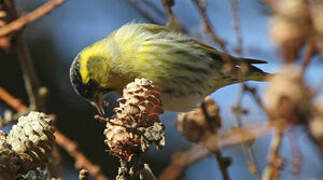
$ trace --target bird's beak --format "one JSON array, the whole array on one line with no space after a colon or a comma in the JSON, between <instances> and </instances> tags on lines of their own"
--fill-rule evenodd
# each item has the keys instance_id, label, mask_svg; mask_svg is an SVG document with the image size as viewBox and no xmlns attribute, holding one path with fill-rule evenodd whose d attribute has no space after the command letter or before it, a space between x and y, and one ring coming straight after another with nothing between
<instances>
[{"instance_id":1,"label":"bird's beak","mask_svg":"<svg viewBox=\"0 0 323 180\"><path fill-rule=\"evenodd\" d=\"M104 97L104 93L99 93L96 95L96 99L91 103L97 108L97 110L101 116L104 116L105 115L105 111L104 106L105 108L104 104L105 105Z\"/></svg>"}]
</instances>

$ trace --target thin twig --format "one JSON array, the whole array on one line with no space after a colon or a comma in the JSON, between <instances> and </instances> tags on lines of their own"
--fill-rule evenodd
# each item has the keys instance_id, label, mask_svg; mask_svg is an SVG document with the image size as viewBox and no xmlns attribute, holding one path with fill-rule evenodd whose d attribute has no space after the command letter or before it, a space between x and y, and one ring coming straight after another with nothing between
<instances>
[{"instance_id":1,"label":"thin twig","mask_svg":"<svg viewBox=\"0 0 323 180\"><path fill-rule=\"evenodd\" d=\"M214 135L209 136L206 140L200 143L202 145L213 151L226 147L235 145L248 142L267 135L271 134L274 128L281 127L286 123L282 121L277 120L272 122L254 125L250 125L245 127L233 129L226 132L222 134Z\"/></svg>"},{"instance_id":2,"label":"thin twig","mask_svg":"<svg viewBox=\"0 0 323 180\"><path fill-rule=\"evenodd\" d=\"M178 152L173 155L173 158L171 162L158 178L160 180L175 180L179 178L183 171L186 167L205 157L209 155L210 151L206 148L197 144L190 149L186 151L182 152Z\"/></svg>"},{"instance_id":3,"label":"thin twig","mask_svg":"<svg viewBox=\"0 0 323 180\"><path fill-rule=\"evenodd\" d=\"M284 126L280 127L277 127L273 138L272 139L270 147L270 151L268 159L268 164L263 175L262 180L274 180L278 179L280 174L280 170L283 165L283 158L279 155L279 151L282 141L284 130Z\"/></svg>"},{"instance_id":4,"label":"thin twig","mask_svg":"<svg viewBox=\"0 0 323 180\"><path fill-rule=\"evenodd\" d=\"M75 160L75 168L79 169L84 168L88 170L92 177L93 176L95 179L100 180L108 180L108 178L103 175L100 169L101 169L99 166L94 164L88 160L84 154L79 151L78 152L77 144L73 141L64 136L62 133L57 130L56 131L54 134L56 139L56 143L59 145L71 155Z\"/></svg>"},{"instance_id":5,"label":"thin twig","mask_svg":"<svg viewBox=\"0 0 323 180\"><path fill-rule=\"evenodd\" d=\"M199 0L192 0L192 1L197 8L204 24L204 31L210 34L213 41L216 42L226 53L225 41L217 36L213 28L212 27L211 23L208 16L206 12L206 3Z\"/></svg>"},{"instance_id":6,"label":"thin twig","mask_svg":"<svg viewBox=\"0 0 323 180\"><path fill-rule=\"evenodd\" d=\"M28 110L28 108L18 99L13 96L3 88L1 86L0 88L0 99L1 99L14 109L19 112L23 112Z\"/></svg>"},{"instance_id":7,"label":"thin twig","mask_svg":"<svg viewBox=\"0 0 323 180\"><path fill-rule=\"evenodd\" d=\"M253 175L254 175L256 179L260 179L260 175L255 162L255 158L252 147L251 147L246 143L240 143L241 147L247 159L248 167L249 172ZM241 104L243 96L245 93L246 92L243 84L242 83L242 87L237 99L235 106L233 107L236 123L236 128L242 128L241 115L246 112L243 111L246 111L242 109Z\"/></svg>"},{"instance_id":8,"label":"thin twig","mask_svg":"<svg viewBox=\"0 0 323 180\"><path fill-rule=\"evenodd\" d=\"M230 4L230 7L233 19L233 28L236 32L237 46L234 51L239 54L241 56L243 53L243 42L242 35L239 18L239 2L236 0L232 0ZM260 175L255 162L255 158L252 147L249 145L245 143L241 143L241 147L247 159L248 169L251 174L257 179L260 179ZM245 94L247 85L243 82L240 94L239 95L236 104L235 103L234 109L239 110L240 113L234 112L235 116L236 124L237 129L242 127L241 117L242 113L245 113L243 109L241 107L241 102L244 94ZM245 76L243 76L243 81L245 78Z\"/></svg>"},{"instance_id":9,"label":"thin twig","mask_svg":"<svg viewBox=\"0 0 323 180\"><path fill-rule=\"evenodd\" d=\"M249 93L253 96L252 97L258 105L260 107L261 107L264 112L270 117L271 115L268 109L266 108L261 99L255 88L249 86L245 83L243 83L243 88L245 88L245 91L251 92Z\"/></svg>"},{"instance_id":10,"label":"thin twig","mask_svg":"<svg viewBox=\"0 0 323 180\"><path fill-rule=\"evenodd\" d=\"M166 19L166 17L165 13L161 10L153 3L149 0L148 1L146 0L141 0L142 3L146 5L146 6L150 8L160 16L161 18Z\"/></svg>"},{"instance_id":11,"label":"thin twig","mask_svg":"<svg viewBox=\"0 0 323 180\"><path fill-rule=\"evenodd\" d=\"M43 101L43 97L39 94L40 86L39 80L35 72L33 67L31 58L30 53L25 42L22 28L29 23L35 20L49 12L60 4L61 4L66 0L52 0L33 11L19 18L18 17L18 13L13 2L8 0L6 2L11 19L17 19L10 23L0 28L0 36L4 36L16 31L18 32L14 38L14 42L19 56L20 63L22 68L25 85L28 95L30 103L30 109L33 110L44 111Z\"/></svg>"},{"instance_id":12,"label":"thin twig","mask_svg":"<svg viewBox=\"0 0 323 180\"><path fill-rule=\"evenodd\" d=\"M133 0L128 0L129 3L131 3L133 8L147 20L151 23L156 24L164 24L162 23L161 23L156 20L146 11L139 7L138 2L139 1Z\"/></svg>"},{"instance_id":13,"label":"thin twig","mask_svg":"<svg viewBox=\"0 0 323 180\"><path fill-rule=\"evenodd\" d=\"M1 127L2 127L9 124L15 123L20 116L25 114L29 112L29 109L18 99L14 97L8 92L4 89L5 88L0 87L0 99L1 99L15 110L19 113L17 113L9 117L5 117L1 119L0 126Z\"/></svg>"},{"instance_id":14,"label":"thin twig","mask_svg":"<svg viewBox=\"0 0 323 180\"><path fill-rule=\"evenodd\" d=\"M302 65L302 72L301 72L304 76L305 71L311 60L314 55L315 51L315 47L314 44L310 39L306 46L305 54L304 59Z\"/></svg>"},{"instance_id":15,"label":"thin twig","mask_svg":"<svg viewBox=\"0 0 323 180\"><path fill-rule=\"evenodd\" d=\"M298 138L292 133L295 133L295 128L293 127L292 126L290 132L287 133L290 146L292 157L292 169L294 176L293 180L300 180L301 178L301 171L302 159L302 155L300 151L299 141Z\"/></svg>"},{"instance_id":16,"label":"thin twig","mask_svg":"<svg viewBox=\"0 0 323 180\"><path fill-rule=\"evenodd\" d=\"M229 180L230 178L228 171L228 168L231 163L231 162L232 161L227 158L223 157L221 151L219 150L212 152L214 153L218 163L220 170L222 174L222 178L225 180Z\"/></svg>"},{"instance_id":17,"label":"thin twig","mask_svg":"<svg viewBox=\"0 0 323 180\"><path fill-rule=\"evenodd\" d=\"M142 176L144 180L157 180L156 176L154 175L151 169L147 163L145 163L143 169L141 171L141 176Z\"/></svg>"},{"instance_id":18,"label":"thin twig","mask_svg":"<svg viewBox=\"0 0 323 180\"><path fill-rule=\"evenodd\" d=\"M32 22L45 15L54 9L58 6L65 2L67 0L50 0L45 4L33 11L19 18L8 24L7 25L0 28L0 36L4 36L16 31L20 30L29 23Z\"/></svg>"},{"instance_id":19,"label":"thin twig","mask_svg":"<svg viewBox=\"0 0 323 180\"><path fill-rule=\"evenodd\" d=\"M224 180L228 180L230 179L228 171L228 166L229 168L230 163L228 163L227 158L223 157L221 152L219 149L214 151L212 150L211 150L214 154L216 158L222 174L222 176ZM210 123L215 120L211 117L210 116L207 110L207 108L204 100L201 105L202 111L205 118L208 123ZM210 130L213 134L216 134L216 130L211 128L213 126L208 126Z\"/></svg>"},{"instance_id":20,"label":"thin twig","mask_svg":"<svg viewBox=\"0 0 323 180\"><path fill-rule=\"evenodd\" d=\"M38 78L34 70L34 68L32 62L30 53L24 39L23 31L18 31L17 36L13 39L15 39L15 44L17 48L20 62L22 68L25 85L26 91L27 91L30 103L30 106L29 106L31 110L44 111L43 100L43 99L40 95L39 91L40 87L40 83Z\"/></svg>"},{"instance_id":21,"label":"thin twig","mask_svg":"<svg viewBox=\"0 0 323 180\"><path fill-rule=\"evenodd\" d=\"M165 10L168 16L168 20L167 25L169 26L174 24L175 22L175 17L172 10L172 6L174 6L175 2L174 0L161 0Z\"/></svg>"},{"instance_id":22,"label":"thin twig","mask_svg":"<svg viewBox=\"0 0 323 180\"><path fill-rule=\"evenodd\" d=\"M239 15L239 2L236 0L232 0L230 4L231 11L233 19L233 27L236 33L237 44L237 48L235 48L235 52L241 55L242 55L243 51L243 43L242 34L240 26Z\"/></svg>"}]
</instances>

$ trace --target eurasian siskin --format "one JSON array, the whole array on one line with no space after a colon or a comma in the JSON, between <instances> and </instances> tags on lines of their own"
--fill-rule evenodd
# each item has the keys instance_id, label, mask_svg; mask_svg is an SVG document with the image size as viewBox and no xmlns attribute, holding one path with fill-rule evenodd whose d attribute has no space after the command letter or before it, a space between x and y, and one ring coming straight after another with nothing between
<instances>
[{"instance_id":1,"label":"eurasian siskin","mask_svg":"<svg viewBox=\"0 0 323 180\"><path fill-rule=\"evenodd\" d=\"M73 62L70 69L70 77L74 90L80 95L87 99L95 105L100 113L103 114L103 98L104 94L113 91L121 94L124 87L136 78L144 78L150 80L161 89L163 109L178 112L189 111L203 100L205 96L224 86L248 80L263 81L268 74L250 64L266 63L265 61L239 58L231 56L177 32L173 32L162 26L150 24L129 23L115 31L105 38L96 42L82 50L76 57ZM241 63L245 63L248 67L249 71L245 73L243 78L223 72L225 62L223 57L227 57L234 65L234 70L242 75Z\"/></svg>"}]
</instances>

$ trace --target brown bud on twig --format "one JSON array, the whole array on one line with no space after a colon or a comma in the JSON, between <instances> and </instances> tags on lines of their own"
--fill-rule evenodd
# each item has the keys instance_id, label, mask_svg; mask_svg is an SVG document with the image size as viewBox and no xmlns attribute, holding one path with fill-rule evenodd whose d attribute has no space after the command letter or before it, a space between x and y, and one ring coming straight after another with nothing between
<instances>
[{"instance_id":1,"label":"brown bud on twig","mask_svg":"<svg viewBox=\"0 0 323 180\"><path fill-rule=\"evenodd\" d=\"M221 120L219 112L220 110L219 108L210 97L207 97L200 107L197 108L189 112L179 114L176 122L176 126L179 131L182 132L185 137L189 140L193 142L197 142L202 141L210 135L215 132L220 128L221 128Z\"/></svg>"},{"instance_id":2,"label":"brown bud on twig","mask_svg":"<svg viewBox=\"0 0 323 180\"><path fill-rule=\"evenodd\" d=\"M164 126L160 121L158 116L163 112L160 96L160 90L149 81L144 79L135 79L135 82L129 83L123 91L123 97L117 100L119 101L121 107L115 108L116 116L112 119L108 120L104 133L106 137L105 141L110 148L110 154L116 156L125 161L131 161L134 156L146 151L153 142L158 147L162 147L165 145Z\"/></svg>"},{"instance_id":3,"label":"brown bud on twig","mask_svg":"<svg viewBox=\"0 0 323 180\"><path fill-rule=\"evenodd\" d=\"M269 112L271 117L275 119L281 118L285 120L289 123L296 124L304 122L306 115L307 117L309 106L310 100L312 96L312 91L304 84L301 73L301 67L294 65L287 65L283 67L280 73L272 76L269 80L271 83L265 92L265 105Z\"/></svg>"}]
</instances>

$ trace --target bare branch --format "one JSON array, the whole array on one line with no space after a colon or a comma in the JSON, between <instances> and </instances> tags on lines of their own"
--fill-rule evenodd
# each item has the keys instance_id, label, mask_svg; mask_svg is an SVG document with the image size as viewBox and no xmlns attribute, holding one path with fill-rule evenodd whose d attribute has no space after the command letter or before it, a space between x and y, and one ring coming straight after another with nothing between
<instances>
[{"instance_id":1,"label":"bare branch","mask_svg":"<svg viewBox=\"0 0 323 180\"><path fill-rule=\"evenodd\" d=\"M45 4L33 11L19 18L8 24L7 25L0 28L0 37L3 36L7 35L15 31L17 31L21 29L29 23L34 21L45 15L54 9L58 6L65 2L67 0L50 0Z\"/></svg>"},{"instance_id":2,"label":"bare branch","mask_svg":"<svg viewBox=\"0 0 323 180\"><path fill-rule=\"evenodd\" d=\"M205 32L210 34L213 41L217 43L224 51L226 51L225 42L225 41L217 36L213 28L212 27L211 23L208 16L206 12L206 3L199 0L192 0L192 1L197 8L198 8L199 12L200 15L204 24L204 30Z\"/></svg>"},{"instance_id":3,"label":"bare branch","mask_svg":"<svg viewBox=\"0 0 323 180\"><path fill-rule=\"evenodd\" d=\"M71 155L75 160L75 168L79 169L84 168L88 170L92 177L93 176L95 179L100 180L108 180L108 178L104 176L100 170L100 168L99 166L94 164L87 159L86 156L79 151L78 152L77 144L69 139L60 132L56 130L57 131L53 134L55 135L56 143L59 145Z\"/></svg>"},{"instance_id":4,"label":"bare branch","mask_svg":"<svg viewBox=\"0 0 323 180\"><path fill-rule=\"evenodd\" d=\"M28 108L18 99L13 96L3 88L1 86L0 89L0 99L1 99L10 106L14 109L19 112L23 112L28 110Z\"/></svg>"},{"instance_id":5,"label":"bare branch","mask_svg":"<svg viewBox=\"0 0 323 180\"><path fill-rule=\"evenodd\" d=\"M262 180L269 180L278 179L280 174L280 170L283 164L283 158L279 155L279 151L282 141L282 139L284 131L284 126L280 127L277 127L273 138L272 139L270 147L270 151L268 159L268 164L265 170L263 175Z\"/></svg>"},{"instance_id":6,"label":"bare branch","mask_svg":"<svg viewBox=\"0 0 323 180\"><path fill-rule=\"evenodd\" d=\"M242 38L240 25L239 18L239 14L238 16L239 10L239 2L236 0L232 0L230 4L231 11L233 19L233 27L236 33L237 44L237 48L235 48L235 52L241 55L243 52L243 40Z\"/></svg>"},{"instance_id":7,"label":"bare branch","mask_svg":"<svg viewBox=\"0 0 323 180\"><path fill-rule=\"evenodd\" d=\"M205 157L209 155L210 151L206 148L197 144L190 149L186 151L182 152L178 152L173 155L173 158L171 162L168 166L161 174L158 178L160 180L175 180L179 178L183 171L186 167Z\"/></svg>"}]
</instances>

